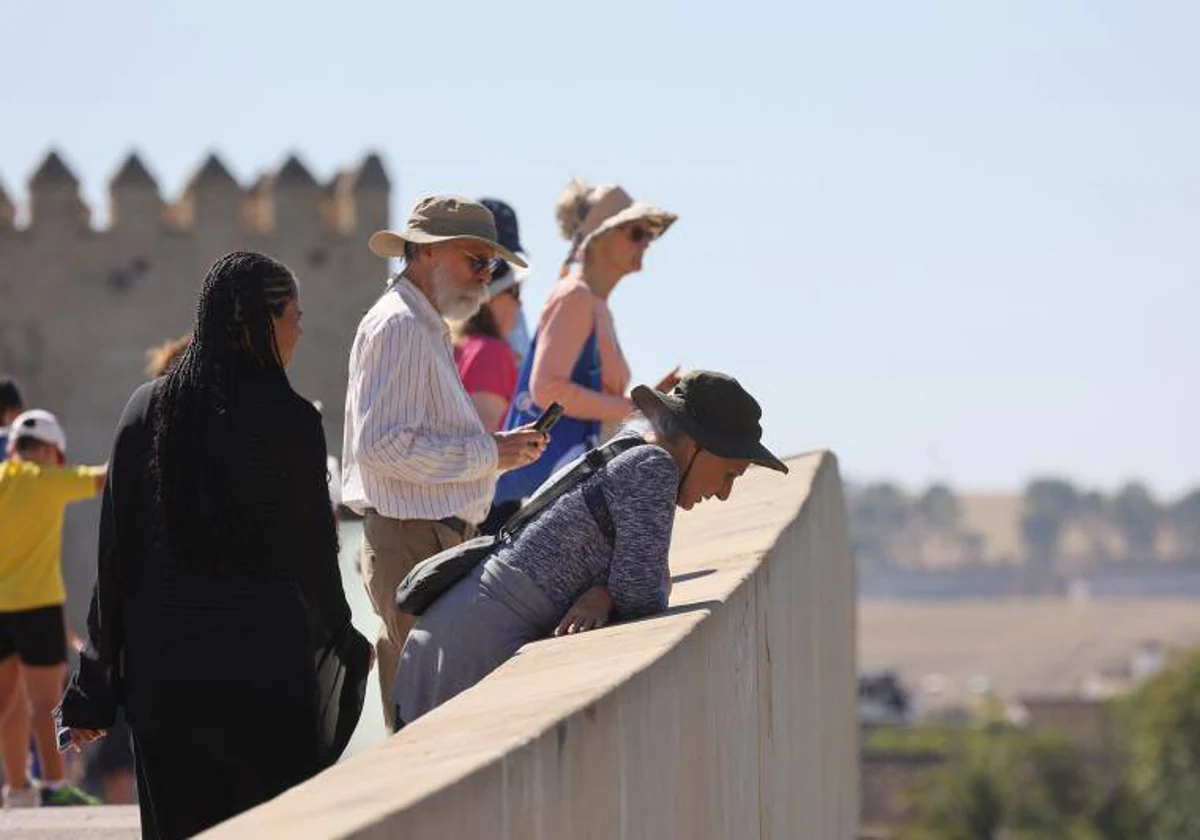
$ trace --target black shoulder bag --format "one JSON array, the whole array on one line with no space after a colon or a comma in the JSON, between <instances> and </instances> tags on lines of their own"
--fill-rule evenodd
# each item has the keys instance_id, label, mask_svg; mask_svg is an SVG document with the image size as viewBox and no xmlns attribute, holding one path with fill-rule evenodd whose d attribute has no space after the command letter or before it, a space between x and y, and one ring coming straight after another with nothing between
<instances>
[{"instance_id":1,"label":"black shoulder bag","mask_svg":"<svg viewBox=\"0 0 1200 840\"><path fill-rule=\"evenodd\" d=\"M395 605L403 613L419 617L442 595L468 574L500 545L513 538L520 529L567 492L601 469L623 451L645 443L641 438L629 436L617 438L590 452L552 484L536 495L507 521L498 534L481 536L445 550L417 564L399 584L395 593ZM597 492L585 494L589 510L610 542L614 540L613 525L603 493L597 485Z\"/></svg>"}]
</instances>

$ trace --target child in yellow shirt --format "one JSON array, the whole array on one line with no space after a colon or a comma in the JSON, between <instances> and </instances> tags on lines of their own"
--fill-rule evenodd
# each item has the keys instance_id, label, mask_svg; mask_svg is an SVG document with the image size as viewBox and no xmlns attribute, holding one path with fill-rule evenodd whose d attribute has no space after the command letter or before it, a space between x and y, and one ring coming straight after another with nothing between
<instances>
[{"instance_id":1,"label":"child in yellow shirt","mask_svg":"<svg viewBox=\"0 0 1200 840\"><path fill-rule=\"evenodd\" d=\"M66 665L67 644L64 605L66 598L61 565L62 531L66 504L95 497L104 487L107 467L65 466L66 437L56 418L47 411L30 410L16 417L9 430L7 459L0 462L0 758L6 783L2 793L5 807L93 804L97 801L65 783L62 756L58 753L52 713L61 696ZM28 777L26 762L32 727L44 776L40 786Z\"/></svg>"}]
</instances>

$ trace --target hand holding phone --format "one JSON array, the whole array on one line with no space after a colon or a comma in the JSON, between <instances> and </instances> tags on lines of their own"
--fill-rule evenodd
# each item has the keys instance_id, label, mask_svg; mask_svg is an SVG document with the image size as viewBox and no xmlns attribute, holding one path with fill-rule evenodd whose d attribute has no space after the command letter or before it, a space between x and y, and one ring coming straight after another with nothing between
<instances>
[{"instance_id":1,"label":"hand holding phone","mask_svg":"<svg viewBox=\"0 0 1200 840\"><path fill-rule=\"evenodd\" d=\"M540 458L544 452L549 441L549 431L562 416L564 409L560 404L554 403L532 424L508 431L494 433L492 437L496 440L498 451L498 467L501 472L526 466Z\"/></svg>"}]
</instances>

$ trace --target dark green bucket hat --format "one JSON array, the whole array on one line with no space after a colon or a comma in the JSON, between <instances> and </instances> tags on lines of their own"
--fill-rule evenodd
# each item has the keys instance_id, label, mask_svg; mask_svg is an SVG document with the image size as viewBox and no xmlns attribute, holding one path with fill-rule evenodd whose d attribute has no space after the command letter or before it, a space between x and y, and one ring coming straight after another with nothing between
<instances>
[{"instance_id":1,"label":"dark green bucket hat","mask_svg":"<svg viewBox=\"0 0 1200 840\"><path fill-rule=\"evenodd\" d=\"M786 474L789 468L762 444L761 409L757 401L732 377L716 372L699 370L688 372L670 393L664 394L644 385L636 387L630 395L636 406L648 416L665 410L675 417L683 428L702 449L724 458L743 459Z\"/></svg>"}]
</instances>

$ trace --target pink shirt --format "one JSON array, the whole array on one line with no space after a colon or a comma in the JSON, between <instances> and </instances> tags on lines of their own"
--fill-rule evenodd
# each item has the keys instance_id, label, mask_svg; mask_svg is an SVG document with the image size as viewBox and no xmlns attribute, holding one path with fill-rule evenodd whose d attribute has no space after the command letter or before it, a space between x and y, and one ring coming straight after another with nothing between
<instances>
[{"instance_id":1,"label":"pink shirt","mask_svg":"<svg viewBox=\"0 0 1200 840\"><path fill-rule=\"evenodd\" d=\"M467 336L454 347L455 364L468 394L489 393L510 401L516 388L518 377L514 354L507 342L490 336L477 334ZM507 412L502 413L500 427L488 431L499 431L503 424L503 419Z\"/></svg>"},{"instance_id":2,"label":"pink shirt","mask_svg":"<svg viewBox=\"0 0 1200 840\"><path fill-rule=\"evenodd\" d=\"M538 328L538 343L532 367L530 388L534 402L543 407L555 402L562 404L567 415L579 419L607 422L623 419L632 411L632 403L624 396L631 380L631 373L618 341L611 312L605 301L595 295L576 270L557 283L544 306ZM587 339L593 330L597 333L603 391L593 391L571 381L571 374Z\"/></svg>"}]
</instances>

